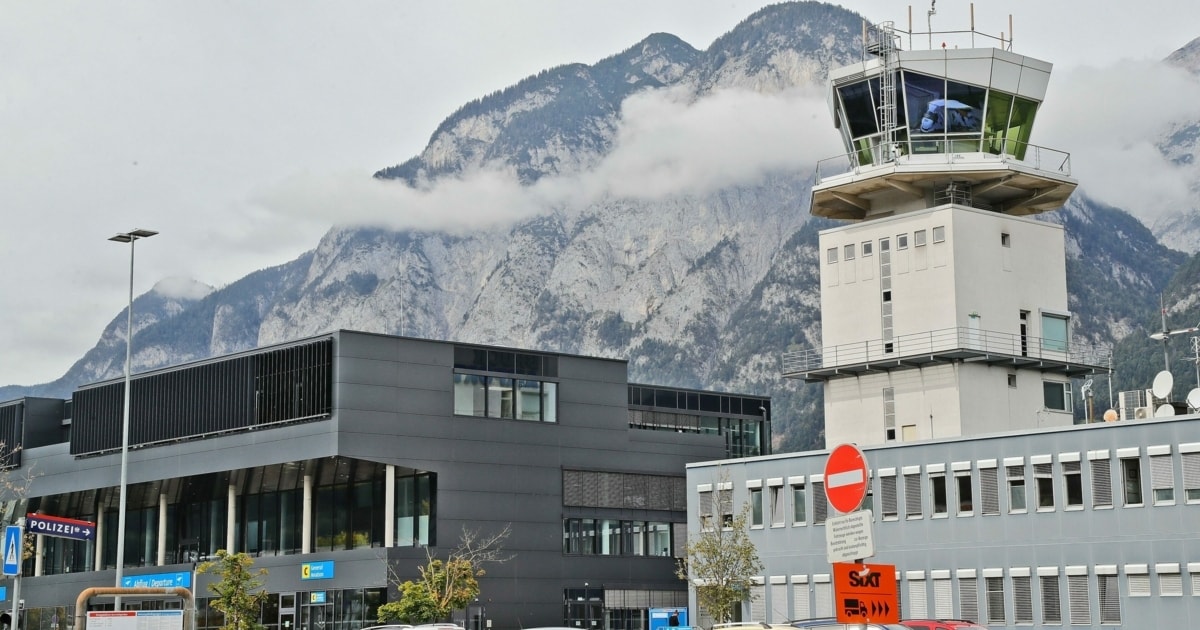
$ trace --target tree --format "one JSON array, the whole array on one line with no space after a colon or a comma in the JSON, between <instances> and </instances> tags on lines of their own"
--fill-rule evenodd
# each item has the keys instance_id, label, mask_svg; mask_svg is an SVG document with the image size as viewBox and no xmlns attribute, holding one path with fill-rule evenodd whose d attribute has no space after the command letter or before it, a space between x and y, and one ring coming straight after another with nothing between
<instances>
[{"instance_id":1,"label":"tree","mask_svg":"<svg viewBox=\"0 0 1200 630\"><path fill-rule=\"evenodd\" d=\"M409 623L425 623L448 619L453 610L466 608L480 593L478 578L485 574L484 563L503 563L512 558L503 553L501 543L511 534L511 527L507 525L498 533L485 537L477 531L463 528L459 544L444 560L435 558L426 549L427 563L418 568L421 578L402 582L389 565L389 572L392 583L398 584L401 595L400 601L385 603L378 608L378 617L381 622L398 621Z\"/></svg>"},{"instance_id":2,"label":"tree","mask_svg":"<svg viewBox=\"0 0 1200 630\"><path fill-rule=\"evenodd\" d=\"M720 500L713 502L711 518L701 518L702 528L699 533L689 535L684 551L684 557L678 560L676 575L695 587L698 604L718 623L733 621L733 614L743 602L751 600L752 578L760 574L763 568L754 545L748 535L749 505L745 503L738 514L731 515L729 490L720 490Z\"/></svg>"},{"instance_id":3,"label":"tree","mask_svg":"<svg viewBox=\"0 0 1200 630\"><path fill-rule=\"evenodd\" d=\"M254 560L245 553L230 553L223 549L217 551L217 560L201 563L197 568L198 574L213 573L219 576L220 580L209 585L209 590L218 597L211 602L211 606L224 614L225 624L221 627L226 630L256 630L261 627L258 622L261 604L267 594L263 588L263 581L259 576L266 576L268 572L264 568L252 573Z\"/></svg>"}]
</instances>

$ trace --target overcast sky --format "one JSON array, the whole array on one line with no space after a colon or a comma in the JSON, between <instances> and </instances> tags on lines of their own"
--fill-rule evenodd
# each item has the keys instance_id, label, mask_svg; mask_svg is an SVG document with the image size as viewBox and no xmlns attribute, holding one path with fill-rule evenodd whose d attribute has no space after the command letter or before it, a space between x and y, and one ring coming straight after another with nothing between
<instances>
[{"instance_id":1,"label":"overcast sky","mask_svg":"<svg viewBox=\"0 0 1200 630\"><path fill-rule=\"evenodd\" d=\"M146 227L162 233L138 245L134 292L140 294L165 278L185 276L217 287L310 250L335 221L384 222L376 214L391 207L389 226L453 227L471 222L463 200L486 194L503 221L557 202L583 202L605 194L655 196L750 180L766 169L808 168L812 160L839 150L822 96L799 92L771 96L728 92L689 106L670 94L644 95L627 104L617 152L595 171L523 191L491 173L418 195L371 181L370 174L420 153L437 124L461 105L550 67L571 62L594 63L656 32L672 32L700 50L769 1L759 0L406 0L335 2L264 0L227 2L0 0L0 384L35 384L55 379L95 343L102 329L127 304L129 248L105 240L117 232ZM1200 35L1200 1L1014 0L976 3L976 30L1006 33L1013 14L1015 51L1055 63L1056 71L1034 141L1072 151L1077 177L1116 203L1151 191L1167 204L1182 192L1182 180L1169 173L1137 178L1128 172L1130 151L1154 165L1150 139L1166 117L1194 115L1200 92L1175 75L1151 68L1153 63ZM894 0L864 0L841 4L869 18L908 27L908 5ZM968 3L943 0L932 20L934 30L968 29ZM1089 123L1124 121L1117 132L1100 134ZM919 30L925 30L927 3L911 9ZM799 155L795 146L809 146L825 155Z\"/></svg>"}]
</instances>

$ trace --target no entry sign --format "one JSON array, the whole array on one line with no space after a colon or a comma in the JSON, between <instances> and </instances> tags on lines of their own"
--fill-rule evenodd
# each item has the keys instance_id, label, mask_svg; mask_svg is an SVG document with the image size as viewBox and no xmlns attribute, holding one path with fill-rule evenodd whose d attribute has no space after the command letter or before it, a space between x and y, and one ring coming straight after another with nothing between
<instances>
[{"instance_id":1,"label":"no entry sign","mask_svg":"<svg viewBox=\"0 0 1200 630\"><path fill-rule=\"evenodd\" d=\"M825 491L830 504L841 513L853 512L859 508L866 494L869 480L868 467L864 454L857 446L850 444L842 444L834 448L827 460L824 472Z\"/></svg>"}]
</instances>

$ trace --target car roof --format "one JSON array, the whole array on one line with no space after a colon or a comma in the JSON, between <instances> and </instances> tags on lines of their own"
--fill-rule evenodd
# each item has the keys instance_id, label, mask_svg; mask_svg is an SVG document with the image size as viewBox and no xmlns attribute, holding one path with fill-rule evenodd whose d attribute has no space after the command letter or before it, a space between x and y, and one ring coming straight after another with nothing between
<instances>
[{"instance_id":1,"label":"car roof","mask_svg":"<svg viewBox=\"0 0 1200 630\"><path fill-rule=\"evenodd\" d=\"M922 628L938 625L945 626L951 628L964 628L968 629L975 628L987 628L970 620L954 619L903 619L900 623L906 625L913 623L918 623Z\"/></svg>"}]
</instances>

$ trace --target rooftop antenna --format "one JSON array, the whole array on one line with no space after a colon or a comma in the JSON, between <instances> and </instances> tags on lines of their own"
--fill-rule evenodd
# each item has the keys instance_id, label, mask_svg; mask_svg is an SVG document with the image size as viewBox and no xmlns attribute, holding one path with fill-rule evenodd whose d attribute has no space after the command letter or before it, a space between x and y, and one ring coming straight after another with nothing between
<instances>
[{"instance_id":1,"label":"rooftop antenna","mask_svg":"<svg viewBox=\"0 0 1200 630\"><path fill-rule=\"evenodd\" d=\"M1195 326L1182 329L1172 330L1168 329L1166 321L1166 312L1163 294L1160 293L1160 307L1162 327L1162 331L1149 335L1151 339L1163 341L1164 363L1164 369L1169 372L1170 366L1168 352L1168 340L1171 335L1182 334L1200 331L1200 326Z\"/></svg>"},{"instance_id":2,"label":"rooftop antenna","mask_svg":"<svg viewBox=\"0 0 1200 630\"><path fill-rule=\"evenodd\" d=\"M936 15L936 0L931 0L931 6L927 13L927 25L929 41L929 49L932 50L932 32L931 19L933 15Z\"/></svg>"}]
</instances>

